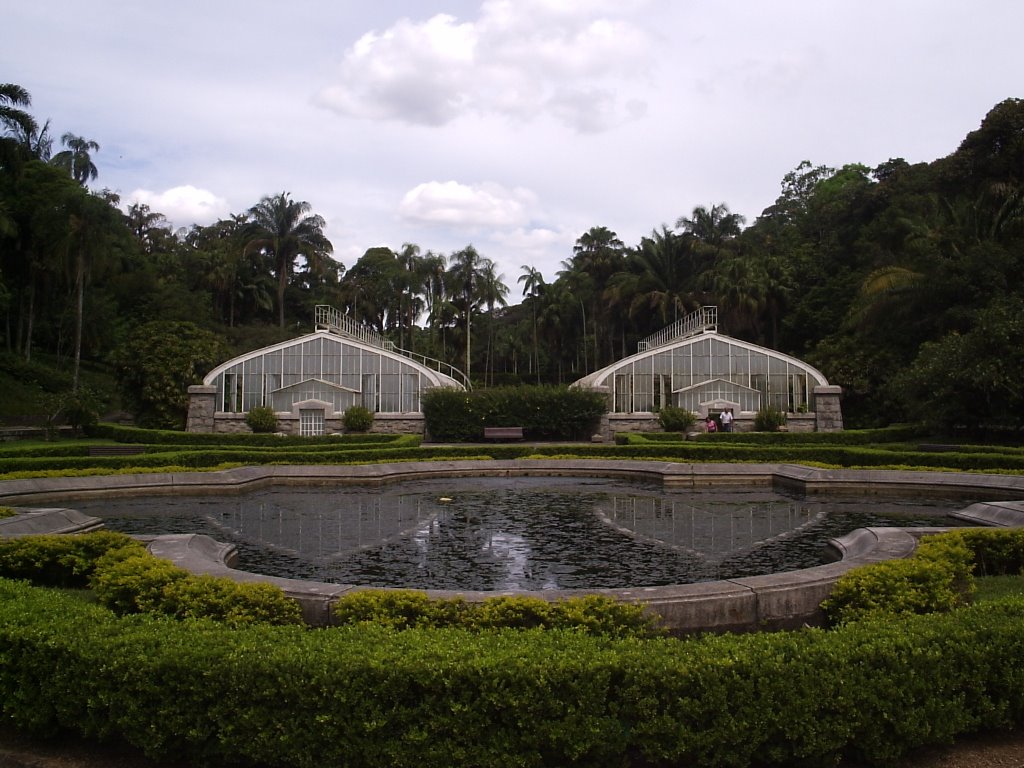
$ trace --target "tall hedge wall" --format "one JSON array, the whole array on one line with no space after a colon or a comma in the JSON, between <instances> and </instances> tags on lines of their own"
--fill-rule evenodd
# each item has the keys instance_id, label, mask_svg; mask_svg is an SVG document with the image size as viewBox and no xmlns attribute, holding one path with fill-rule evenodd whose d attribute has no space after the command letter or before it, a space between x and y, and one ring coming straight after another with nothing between
<instances>
[{"instance_id":1,"label":"tall hedge wall","mask_svg":"<svg viewBox=\"0 0 1024 768\"><path fill-rule=\"evenodd\" d=\"M422 400L427 432L431 439L439 441L480 441L485 427L517 426L523 428L526 439L552 439L575 440L589 438L598 426L599 419L606 410L605 397L598 393L565 387L537 386L518 386L486 389L467 392L450 389L438 389L427 392Z\"/></svg>"}]
</instances>

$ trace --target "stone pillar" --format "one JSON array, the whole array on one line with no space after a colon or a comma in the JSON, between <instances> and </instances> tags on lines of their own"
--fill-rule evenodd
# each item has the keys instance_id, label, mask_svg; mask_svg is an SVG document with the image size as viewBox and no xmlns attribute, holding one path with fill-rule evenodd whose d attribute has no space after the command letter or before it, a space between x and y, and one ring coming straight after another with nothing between
<instances>
[{"instance_id":1,"label":"stone pillar","mask_svg":"<svg viewBox=\"0 0 1024 768\"><path fill-rule=\"evenodd\" d=\"M844 430L840 399L842 389L838 386L819 386L814 388L816 419L816 432L831 432Z\"/></svg>"},{"instance_id":2,"label":"stone pillar","mask_svg":"<svg viewBox=\"0 0 1024 768\"><path fill-rule=\"evenodd\" d=\"M217 387L209 385L193 385L188 387L189 405L186 426L186 432L213 433L215 429L216 395Z\"/></svg>"}]
</instances>

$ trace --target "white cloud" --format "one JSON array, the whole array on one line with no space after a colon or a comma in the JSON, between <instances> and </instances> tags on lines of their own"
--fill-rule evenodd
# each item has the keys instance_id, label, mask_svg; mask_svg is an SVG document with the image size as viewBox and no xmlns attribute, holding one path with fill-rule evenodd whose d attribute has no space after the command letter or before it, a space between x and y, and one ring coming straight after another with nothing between
<instances>
[{"instance_id":1,"label":"white cloud","mask_svg":"<svg viewBox=\"0 0 1024 768\"><path fill-rule=\"evenodd\" d=\"M449 14L438 14L421 23L403 17L383 33L368 32L346 51L336 82L320 91L317 103L342 115L365 119L385 119L430 126L442 126L468 114L499 115L527 121L548 114L579 132L598 132L643 113L633 93L625 104L617 93L624 83L645 75L651 65L652 46L646 33L626 19L594 15L598 11L620 12L610 4L567 5L563 3L485 1L476 20L461 22Z\"/></svg>"},{"instance_id":2,"label":"white cloud","mask_svg":"<svg viewBox=\"0 0 1024 768\"><path fill-rule=\"evenodd\" d=\"M227 216L231 213L231 208L226 200L215 195L210 191L189 185L185 185L172 188L160 193L142 189L135 190L126 197L126 204L137 203L148 205L151 210L161 213L176 227L190 226L194 224L207 225Z\"/></svg>"},{"instance_id":3,"label":"white cloud","mask_svg":"<svg viewBox=\"0 0 1024 768\"><path fill-rule=\"evenodd\" d=\"M453 226L470 231L486 227L506 229L521 226L528 221L530 209L535 206L535 196L527 190L522 189L508 190L500 185L489 183L472 186L452 181L440 182L432 181L418 185L405 194L399 206L399 213L403 218L428 224Z\"/></svg>"}]
</instances>

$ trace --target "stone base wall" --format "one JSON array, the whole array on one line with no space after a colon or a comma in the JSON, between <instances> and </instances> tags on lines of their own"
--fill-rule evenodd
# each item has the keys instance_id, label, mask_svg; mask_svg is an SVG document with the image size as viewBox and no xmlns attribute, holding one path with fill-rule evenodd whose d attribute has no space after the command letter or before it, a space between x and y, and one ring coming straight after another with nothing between
<instances>
[{"instance_id":1,"label":"stone base wall","mask_svg":"<svg viewBox=\"0 0 1024 768\"><path fill-rule=\"evenodd\" d=\"M639 432L662 432L663 430L656 414L606 414L601 419L599 432L595 439L599 436L601 441L614 442L616 433ZM801 433L819 431L818 426L821 421L817 413L796 413L787 415L785 431ZM739 414L734 417L733 432L755 432L755 414ZM705 432L704 421L699 418L692 428L692 432ZM838 432L842 429L840 416L840 426Z\"/></svg>"},{"instance_id":2,"label":"stone base wall","mask_svg":"<svg viewBox=\"0 0 1024 768\"><path fill-rule=\"evenodd\" d=\"M186 432L213 433L218 431L215 424L216 418L216 387L204 385L193 385L188 388L189 400L189 406L186 424Z\"/></svg>"},{"instance_id":3,"label":"stone base wall","mask_svg":"<svg viewBox=\"0 0 1024 768\"><path fill-rule=\"evenodd\" d=\"M816 408L816 431L825 432L842 431L844 427L841 408L841 386L820 386L814 388L814 393Z\"/></svg>"},{"instance_id":4,"label":"stone base wall","mask_svg":"<svg viewBox=\"0 0 1024 768\"><path fill-rule=\"evenodd\" d=\"M380 434L409 434L424 435L425 421L423 415L411 414L392 415L388 414L375 414L370 432ZM210 428L203 430L191 429L187 431L202 431L218 434L229 434L250 433L251 431L245 420L245 414L218 412L209 419ZM285 435L300 435L300 417L289 414L278 414L278 432ZM324 433L328 435L345 433L342 419L340 415L336 417L326 417L324 421Z\"/></svg>"}]
</instances>

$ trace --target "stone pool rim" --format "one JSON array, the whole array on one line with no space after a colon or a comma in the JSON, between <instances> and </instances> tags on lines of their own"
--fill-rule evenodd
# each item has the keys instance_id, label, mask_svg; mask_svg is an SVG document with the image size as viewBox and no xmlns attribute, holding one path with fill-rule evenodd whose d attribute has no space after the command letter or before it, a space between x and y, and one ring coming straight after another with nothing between
<instances>
[{"instance_id":1,"label":"stone pool rim","mask_svg":"<svg viewBox=\"0 0 1024 768\"><path fill-rule=\"evenodd\" d=\"M949 472L823 469L793 464L724 464L618 460L515 459L426 461L360 465L263 465L207 472L175 472L27 479L0 482L0 504L13 506L116 496L242 492L274 485L365 486L450 477L591 477L660 481L665 488L768 487L812 494L902 495L981 499L951 516L978 526L1024 526L1024 476ZM432 597L460 596L473 602L499 595L534 595L553 600L586 594L599 594L642 604L659 615L673 635L704 631L746 631L820 625L824 619L819 607L840 575L863 564L910 556L920 536L946 528L861 528L830 542L842 559L821 566L754 577L658 587L488 592L427 590ZM371 587L290 579L234 570L235 547L204 535L180 534L149 537L149 551L195 573L227 577L243 582L270 582L300 603L306 622L319 626L331 624L332 606L342 595ZM0 520L0 537L51 532L67 533L98 528L97 519L58 506Z\"/></svg>"}]
</instances>

